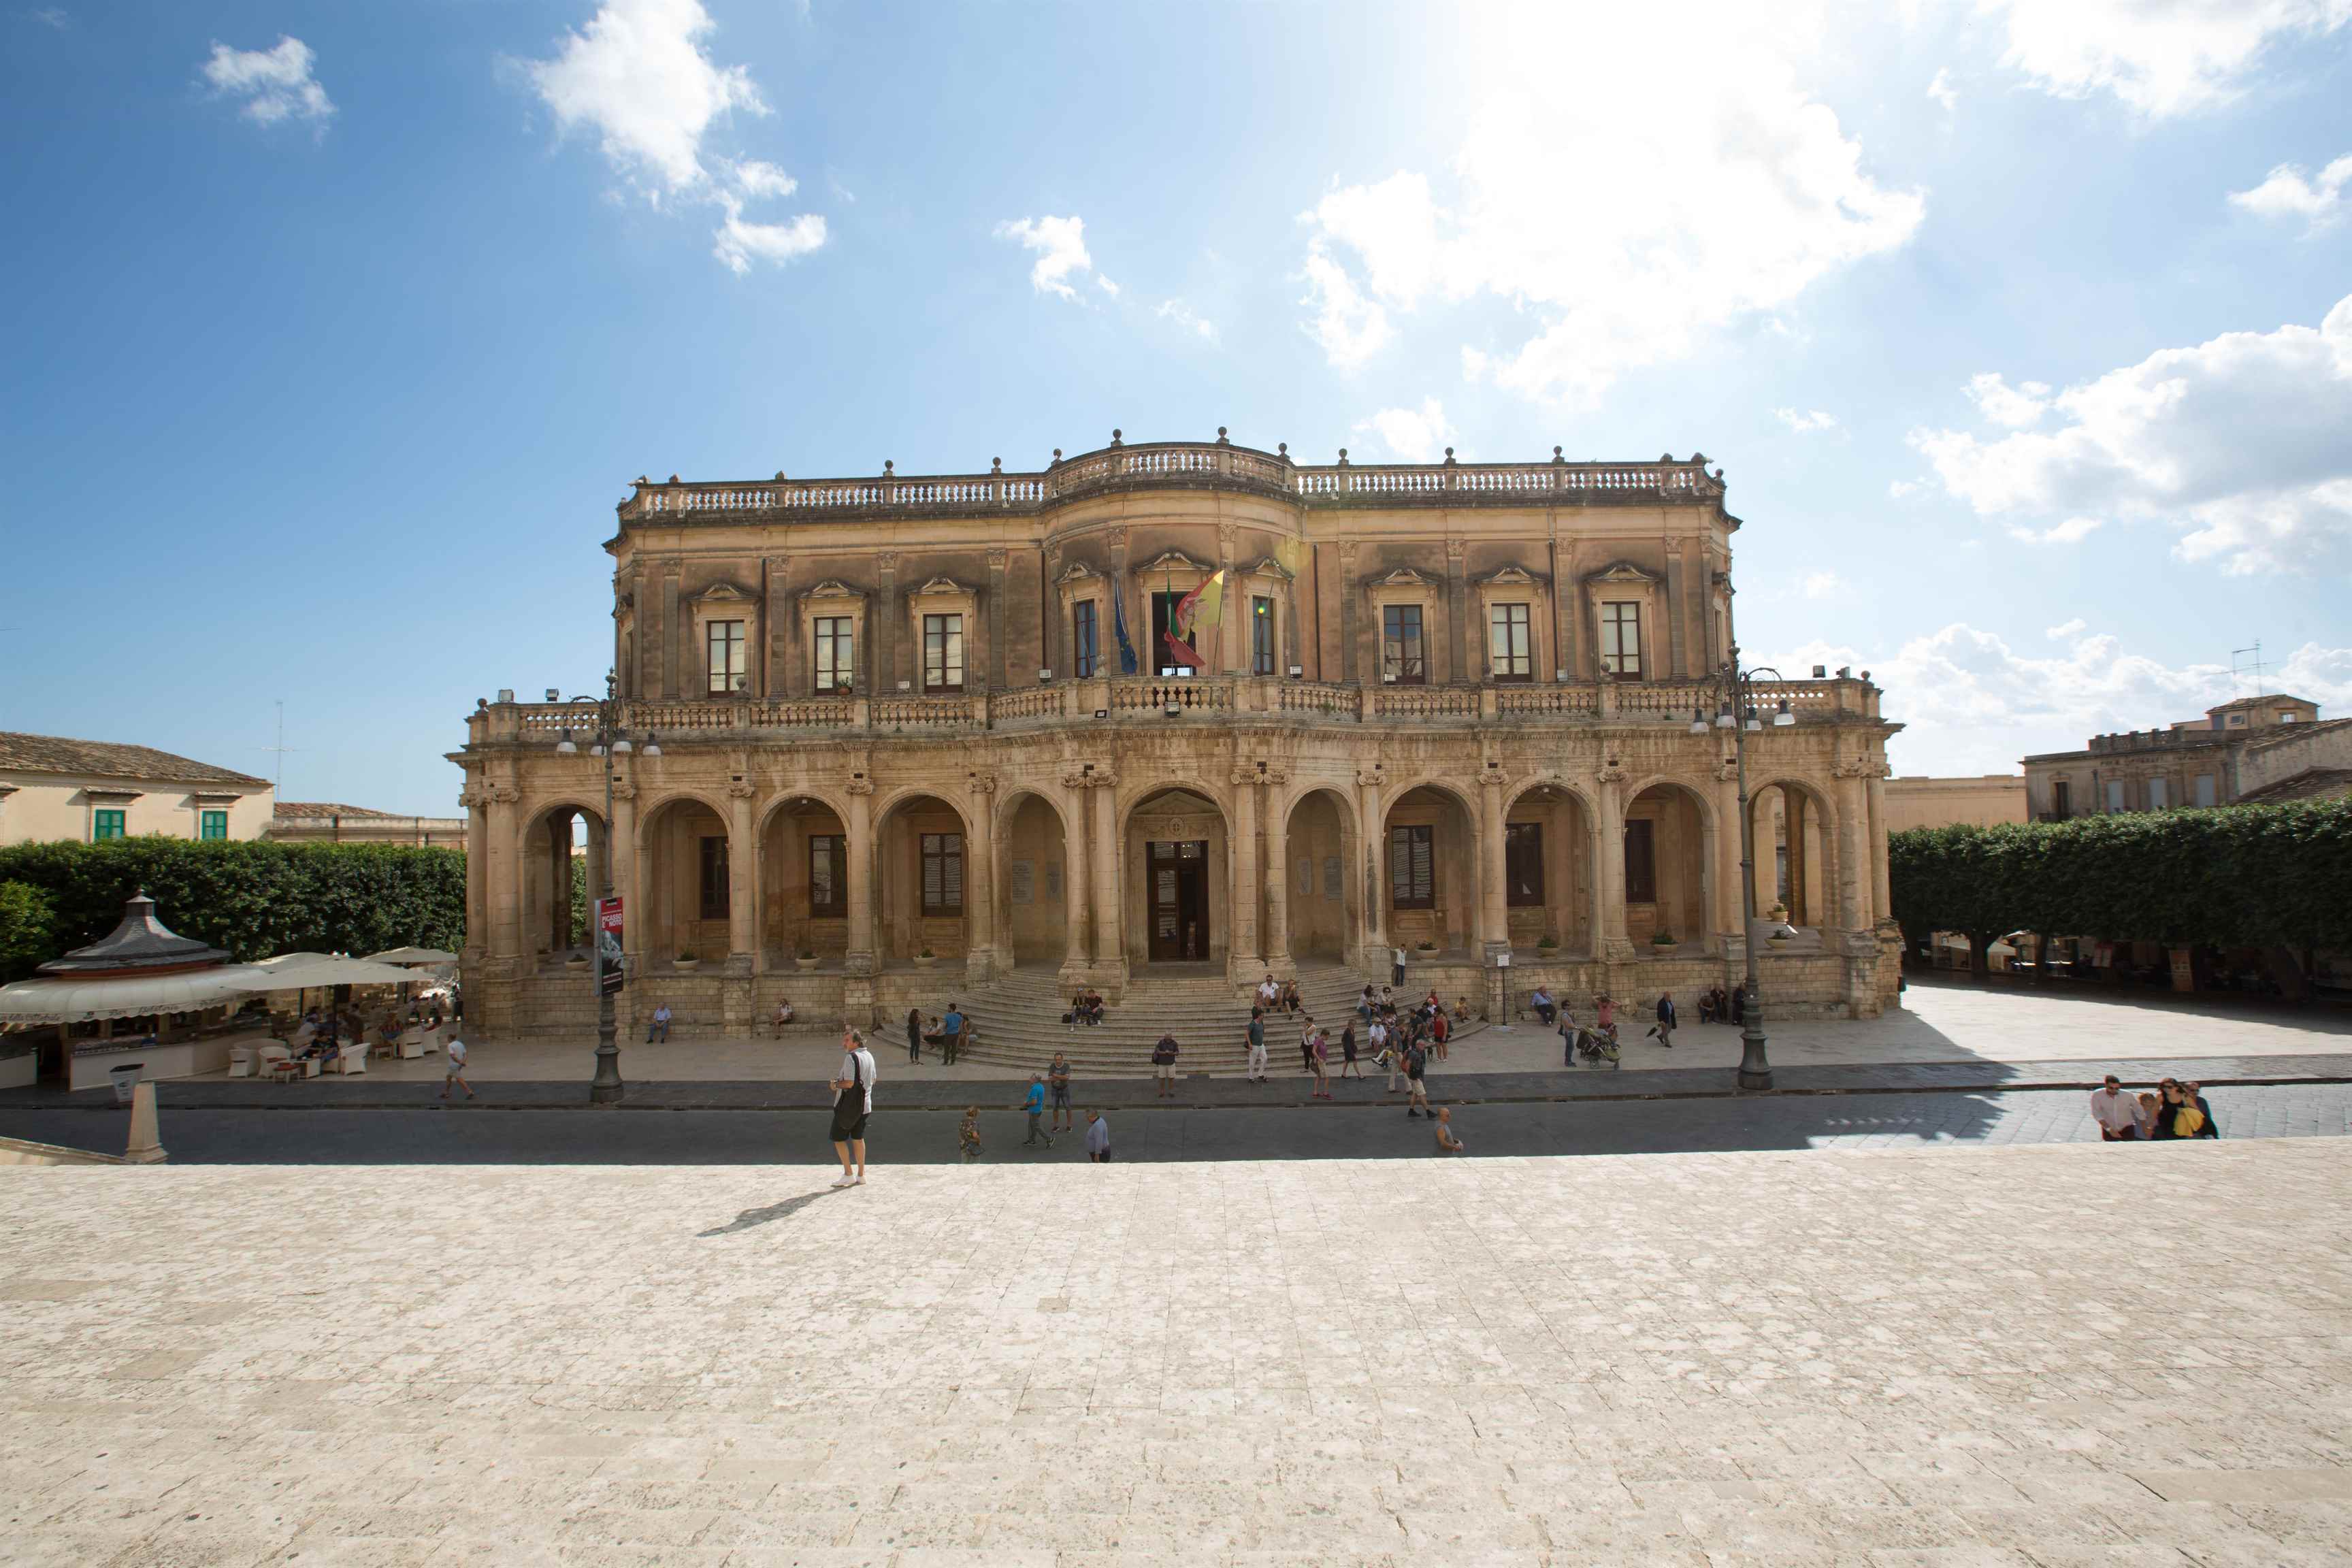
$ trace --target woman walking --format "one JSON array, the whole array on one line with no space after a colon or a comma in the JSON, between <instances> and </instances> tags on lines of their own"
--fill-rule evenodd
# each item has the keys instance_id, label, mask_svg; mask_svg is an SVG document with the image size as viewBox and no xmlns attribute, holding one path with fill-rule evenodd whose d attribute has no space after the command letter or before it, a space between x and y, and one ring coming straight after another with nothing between
<instances>
[{"instance_id":1,"label":"woman walking","mask_svg":"<svg viewBox=\"0 0 2352 1568\"><path fill-rule=\"evenodd\" d=\"M1363 1077L1359 1060L1359 1049L1354 1025L1352 1021L1345 1026L1341 1037L1342 1066L1339 1077L1344 1078L1352 1074L1360 1080Z\"/></svg>"},{"instance_id":2,"label":"woman walking","mask_svg":"<svg viewBox=\"0 0 2352 1568\"><path fill-rule=\"evenodd\" d=\"M919 1008L910 1008L906 1017L905 1027L910 1062L919 1062L923 1033L923 1017Z\"/></svg>"},{"instance_id":3,"label":"woman walking","mask_svg":"<svg viewBox=\"0 0 2352 1568\"><path fill-rule=\"evenodd\" d=\"M1316 1086L1311 1097L1329 1099L1330 1093L1328 1074L1328 1045L1323 1032L1318 1029L1311 1035L1308 1057Z\"/></svg>"}]
</instances>

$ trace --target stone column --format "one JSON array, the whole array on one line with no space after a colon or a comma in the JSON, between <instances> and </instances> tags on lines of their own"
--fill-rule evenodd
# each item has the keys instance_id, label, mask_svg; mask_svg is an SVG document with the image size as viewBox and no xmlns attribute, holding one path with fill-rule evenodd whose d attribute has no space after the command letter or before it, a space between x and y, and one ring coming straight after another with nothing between
<instances>
[{"instance_id":1,"label":"stone column","mask_svg":"<svg viewBox=\"0 0 2352 1568\"><path fill-rule=\"evenodd\" d=\"M1229 888L1233 930L1229 949L1229 976L1238 984L1256 979L1253 971L1262 971L1258 915L1260 900L1257 847L1258 787L1255 767L1235 766L1228 775L1234 788L1234 817L1230 844Z\"/></svg>"},{"instance_id":2,"label":"stone column","mask_svg":"<svg viewBox=\"0 0 2352 1568\"><path fill-rule=\"evenodd\" d=\"M1790 924L1801 927L1823 924L1810 898L1811 870L1806 827L1807 798L1801 792L1784 787L1780 790L1781 801L1781 836L1786 848L1789 890L1785 902ZM1769 857L1759 857L1766 866L1773 863Z\"/></svg>"},{"instance_id":3,"label":"stone column","mask_svg":"<svg viewBox=\"0 0 2352 1568\"><path fill-rule=\"evenodd\" d=\"M1378 767L1359 770L1356 775L1359 790L1360 807L1359 826L1365 850L1364 925L1366 944L1377 946L1387 942L1383 918L1389 891L1385 873L1386 831L1383 814L1382 773Z\"/></svg>"},{"instance_id":4,"label":"stone column","mask_svg":"<svg viewBox=\"0 0 2352 1568\"><path fill-rule=\"evenodd\" d=\"M746 779L730 783L729 838L730 927L728 973L750 974L758 943L755 917L756 849L752 840L752 797L755 787Z\"/></svg>"},{"instance_id":5,"label":"stone column","mask_svg":"<svg viewBox=\"0 0 2352 1568\"><path fill-rule=\"evenodd\" d=\"M478 784L465 790L460 798L467 812L467 894L465 945L471 954L484 954L490 951L493 939L488 914L488 879L490 856L488 820L488 795Z\"/></svg>"},{"instance_id":6,"label":"stone column","mask_svg":"<svg viewBox=\"0 0 2352 1568\"><path fill-rule=\"evenodd\" d=\"M1088 832L1087 795L1078 781L1084 774L1065 774L1062 801L1065 835L1064 886L1066 931L1066 955L1062 971L1066 984L1076 984L1084 977L1088 958L1087 891L1089 886L1087 848Z\"/></svg>"},{"instance_id":7,"label":"stone column","mask_svg":"<svg viewBox=\"0 0 2352 1568\"><path fill-rule=\"evenodd\" d=\"M869 647L863 666L866 671L865 686L869 697L879 699L896 695L897 666L896 650L899 602L896 587L897 552L882 552L876 556L877 587L866 631Z\"/></svg>"},{"instance_id":8,"label":"stone column","mask_svg":"<svg viewBox=\"0 0 2352 1568\"><path fill-rule=\"evenodd\" d=\"M1866 763L1840 763L1836 769L1836 805L1838 816L1836 841L1838 925L1846 931L1868 931L1874 925L1868 898L1870 884L1863 874L1864 826L1868 812L1867 793L1862 774Z\"/></svg>"},{"instance_id":9,"label":"stone column","mask_svg":"<svg viewBox=\"0 0 2352 1568\"><path fill-rule=\"evenodd\" d=\"M1687 679L1691 673L1689 627L1690 609L1687 593L1683 540L1667 541L1664 603L1672 674L1678 679Z\"/></svg>"},{"instance_id":10,"label":"stone column","mask_svg":"<svg viewBox=\"0 0 2352 1568\"><path fill-rule=\"evenodd\" d=\"M1867 776L1867 833L1866 850L1871 864L1872 908L1876 921L1884 923L1892 920L1885 822L1885 784L1887 769L1883 763L1873 763Z\"/></svg>"},{"instance_id":11,"label":"stone column","mask_svg":"<svg viewBox=\"0 0 2352 1568\"><path fill-rule=\"evenodd\" d=\"M509 783L488 785L488 837L491 853L488 887L495 956L519 961L524 951L520 926L522 900L522 868L517 826L519 790Z\"/></svg>"},{"instance_id":12,"label":"stone column","mask_svg":"<svg viewBox=\"0 0 2352 1568\"><path fill-rule=\"evenodd\" d=\"M976 773L967 782L971 803L970 830L967 837L966 881L965 894L967 914L966 983L974 986L986 984L994 973L994 912L993 893L994 829L993 801L997 782L994 774Z\"/></svg>"},{"instance_id":13,"label":"stone column","mask_svg":"<svg viewBox=\"0 0 2352 1568\"><path fill-rule=\"evenodd\" d=\"M1092 798L1093 837L1089 855L1094 910L1095 960L1097 968L1108 968L1114 983L1125 973L1126 954L1120 939L1120 873L1123 856L1118 838L1116 801L1116 775L1104 769L1086 775Z\"/></svg>"},{"instance_id":14,"label":"stone column","mask_svg":"<svg viewBox=\"0 0 2352 1568\"><path fill-rule=\"evenodd\" d=\"M1735 764L1719 763L1716 770L1716 814L1719 822L1716 874L1718 894L1715 901L1714 921L1726 958L1738 957L1747 931L1742 874L1741 808Z\"/></svg>"},{"instance_id":15,"label":"stone column","mask_svg":"<svg viewBox=\"0 0 2352 1568\"><path fill-rule=\"evenodd\" d=\"M1507 898L1503 795L1506 781L1499 768L1482 768L1479 777L1480 790L1478 837L1479 896L1478 934L1486 958L1509 947Z\"/></svg>"},{"instance_id":16,"label":"stone column","mask_svg":"<svg viewBox=\"0 0 2352 1568\"><path fill-rule=\"evenodd\" d=\"M1597 774L1596 795L1599 805L1601 843L1595 884L1597 904L1595 928L1599 937L1600 955L1605 963L1627 962L1633 956L1625 922L1623 783L1626 773L1614 759L1608 760Z\"/></svg>"},{"instance_id":17,"label":"stone column","mask_svg":"<svg viewBox=\"0 0 2352 1568\"><path fill-rule=\"evenodd\" d=\"M869 779L855 777L846 784L848 816L845 826L847 869L847 921L845 966L852 973L870 973L875 966L872 874L874 845L871 820L871 800L874 786Z\"/></svg>"},{"instance_id":18,"label":"stone column","mask_svg":"<svg viewBox=\"0 0 2352 1568\"><path fill-rule=\"evenodd\" d=\"M1287 889L1288 875L1286 815L1278 805L1278 790L1268 789L1263 829L1265 858L1263 873L1265 900L1264 947L1265 965L1281 977L1294 972L1287 937ZM1276 770L1268 770L1268 784L1276 784Z\"/></svg>"},{"instance_id":19,"label":"stone column","mask_svg":"<svg viewBox=\"0 0 2352 1568\"><path fill-rule=\"evenodd\" d=\"M636 879L640 857L636 836L634 782L616 778L613 784L613 825L607 835L613 858L614 892L622 901L624 963L625 976L632 980L641 969L641 921L645 917ZM634 1022L633 987L625 985L616 1003L616 1015L625 1026Z\"/></svg>"},{"instance_id":20,"label":"stone column","mask_svg":"<svg viewBox=\"0 0 2352 1568\"><path fill-rule=\"evenodd\" d=\"M1450 626L1450 664L1447 679L1454 682L1467 682L1478 678L1471 652L1468 598L1465 577L1466 539L1450 538L1445 541L1447 566L1447 614Z\"/></svg>"},{"instance_id":21,"label":"stone column","mask_svg":"<svg viewBox=\"0 0 2352 1568\"><path fill-rule=\"evenodd\" d=\"M1007 553L1003 549L992 549L985 553L989 575L988 600L985 613L991 690L997 691L1007 690L1007 660L1004 608L1006 595Z\"/></svg>"}]
</instances>

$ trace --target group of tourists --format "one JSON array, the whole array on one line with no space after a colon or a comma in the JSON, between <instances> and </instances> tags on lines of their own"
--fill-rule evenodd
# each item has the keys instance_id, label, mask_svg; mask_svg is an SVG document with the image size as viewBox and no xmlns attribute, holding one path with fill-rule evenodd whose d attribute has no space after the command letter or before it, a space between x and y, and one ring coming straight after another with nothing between
<instances>
[{"instance_id":1,"label":"group of tourists","mask_svg":"<svg viewBox=\"0 0 2352 1568\"><path fill-rule=\"evenodd\" d=\"M967 1016L961 1014L956 1002L950 999L943 1015L927 1019L919 1008L910 1008L904 1020L909 1063L920 1063L924 1044L938 1046L941 1065L956 1065L962 1049L977 1034Z\"/></svg>"},{"instance_id":2,"label":"group of tourists","mask_svg":"<svg viewBox=\"0 0 2352 1568\"><path fill-rule=\"evenodd\" d=\"M2217 1121L2197 1082L2163 1078L2155 1090L2132 1094L2123 1090L2117 1075L2107 1074L2101 1088L2091 1091L2091 1110L2104 1142L2158 1141L2220 1137Z\"/></svg>"}]
</instances>

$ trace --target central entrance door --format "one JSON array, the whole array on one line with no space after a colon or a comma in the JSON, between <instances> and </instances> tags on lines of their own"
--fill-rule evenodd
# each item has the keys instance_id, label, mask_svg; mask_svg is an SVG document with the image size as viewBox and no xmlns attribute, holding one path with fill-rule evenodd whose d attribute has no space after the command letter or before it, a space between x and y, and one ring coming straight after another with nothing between
<instances>
[{"instance_id":1,"label":"central entrance door","mask_svg":"<svg viewBox=\"0 0 2352 1568\"><path fill-rule=\"evenodd\" d=\"M1147 955L1154 963L1205 962L1209 955L1207 872L1207 840L1154 841L1148 845L1150 887L1150 925Z\"/></svg>"}]
</instances>

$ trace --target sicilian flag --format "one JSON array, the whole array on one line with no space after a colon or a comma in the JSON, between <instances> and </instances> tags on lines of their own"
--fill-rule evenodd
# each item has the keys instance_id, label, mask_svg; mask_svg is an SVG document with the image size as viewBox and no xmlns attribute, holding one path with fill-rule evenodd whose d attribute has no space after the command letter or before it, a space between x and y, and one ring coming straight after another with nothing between
<instances>
[{"instance_id":1,"label":"sicilian flag","mask_svg":"<svg viewBox=\"0 0 2352 1568\"><path fill-rule=\"evenodd\" d=\"M1171 615L1171 628L1166 638L1177 660L1198 669L1206 664L1195 649L1200 628L1219 626L1221 621L1225 574L1222 568L1178 602Z\"/></svg>"},{"instance_id":2,"label":"sicilian flag","mask_svg":"<svg viewBox=\"0 0 2352 1568\"><path fill-rule=\"evenodd\" d=\"M1131 642L1124 609L1125 593L1114 594L1114 620L1115 638L1118 648L1121 674L1131 676L1138 674L1138 657Z\"/></svg>"}]
</instances>

